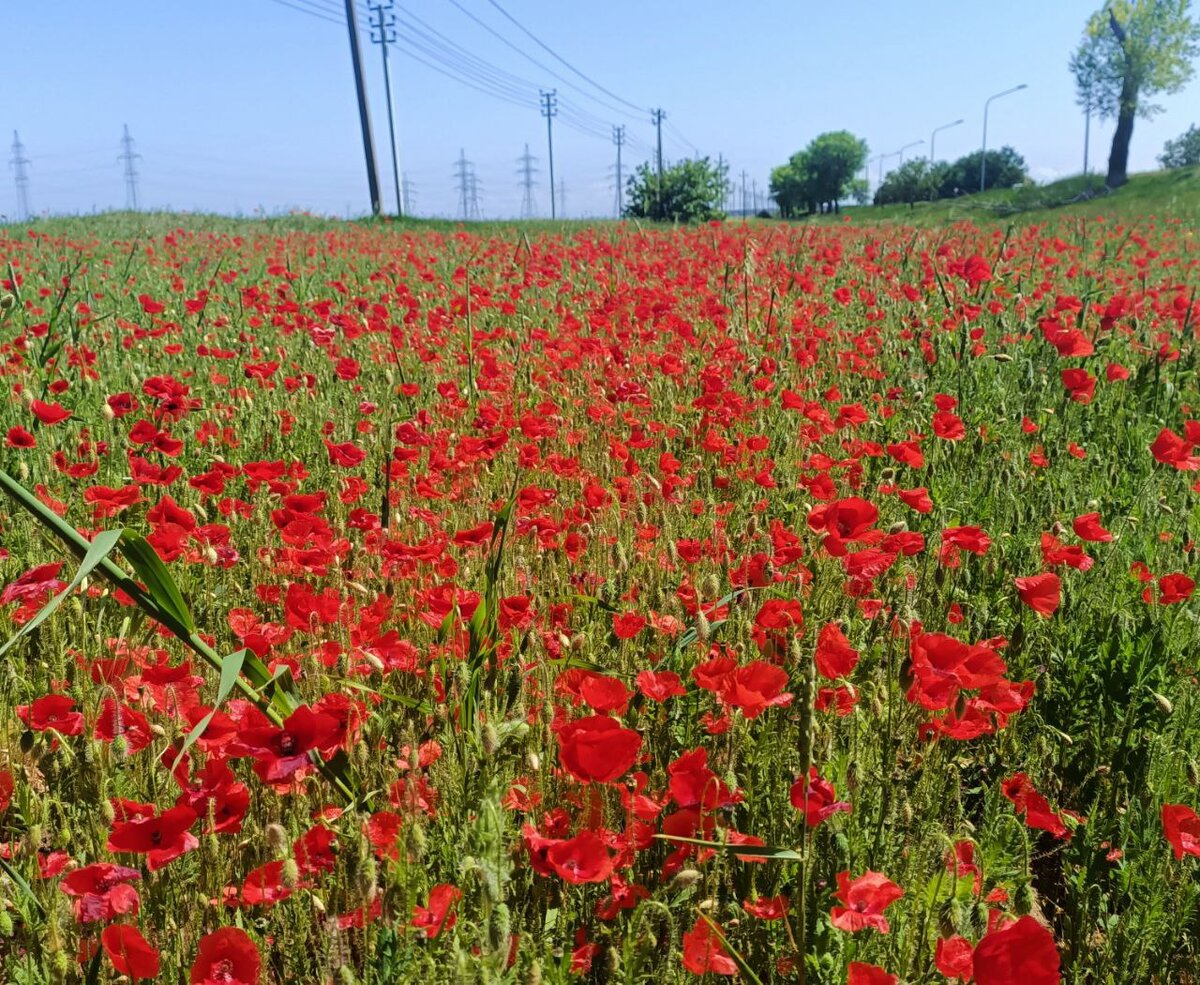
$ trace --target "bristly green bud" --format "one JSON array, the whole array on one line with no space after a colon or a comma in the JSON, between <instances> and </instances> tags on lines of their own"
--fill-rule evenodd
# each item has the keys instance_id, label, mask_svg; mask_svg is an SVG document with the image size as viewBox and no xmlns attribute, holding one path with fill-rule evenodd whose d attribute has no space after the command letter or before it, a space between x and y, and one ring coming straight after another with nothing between
<instances>
[{"instance_id":1,"label":"bristly green bud","mask_svg":"<svg viewBox=\"0 0 1200 985\"><path fill-rule=\"evenodd\" d=\"M1017 889L1013 901L1014 910L1018 915L1023 916L1032 913L1037 904L1034 891L1030 882L1024 881Z\"/></svg>"},{"instance_id":2,"label":"bristly green bud","mask_svg":"<svg viewBox=\"0 0 1200 985\"><path fill-rule=\"evenodd\" d=\"M482 730L481 739L481 743L485 754L489 757L494 756L499 748L500 742L498 733L494 725L489 721Z\"/></svg>"},{"instance_id":3,"label":"bristly green bud","mask_svg":"<svg viewBox=\"0 0 1200 985\"><path fill-rule=\"evenodd\" d=\"M286 855L289 849L289 839L286 831L280 823L272 822L267 825L264 832L266 844L274 857L280 858Z\"/></svg>"},{"instance_id":4,"label":"bristly green bud","mask_svg":"<svg viewBox=\"0 0 1200 985\"><path fill-rule=\"evenodd\" d=\"M715 600L719 598L721 590L719 579L716 574L711 573L705 577L702 590L703 596L706 600Z\"/></svg>"},{"instance_id":5,"label":"bristly green bud","mask_svg":"<svg viewBox=\"0 0 1200 985\"><path fill-rule=\"evenodd\" d=\"M298 864L294 858L289 858L284 861L281 871L281 882L286 888L295 889L299 882L300 876Z\"/></svg>"},{"instance_id":6,"label":"bristly green bud","mask_svg":"<svg viewBox=\"0 0 1200 985\"><path fill-rule=\"evenodd\" d=\"M13 935L14 927L11 915L7 909L0 909L0 937L8 938Z\"/></svg>"},{"instance_id":7,"label":"bristly green bud","mask_svg":"<svg viewBox=\"0 0 1200 985\"><path fill-rule=\"evenodd\" d=\"M534 957L526 973L525 980L525 985L541 985L542 981L542 967L540 961Z\"/></svg>"},{"instance_id":8,"label":"bristly green bud","mask_svg":"<svg viewBox=\"0 0 1200 985\"><path fill-rule=\"evenodd\" d=\"M347 964L342 964L338 970L338 981L339 985L357 985L358 980L351 966Z\"/></svg>"},{"instance_id":9,"label":"bristly green bud","mask_svg":"<svg viewBox=\"0 0 1200 985\"><path fill-rule=\"evenodd\" d=\"M408 853L414 860L419 862L424 856L427 844L427 838L423 827L419 824L413 823L406 828L406 846Z\"/></svg>"},{"instance_id":10,"label":"bristly green bud","mask_svg":"<svg viewBox=\"0 0 1200 985\"><path fill-rule=\"evenodd\" d=\"M1170 716L1173 712L1173 705L1169 698L1162 694L1157 692L1152 692L1156 705L1163 714Z\"/></svg>"},{"instance_id":11,"label":"bristly green bud","mask_svg":"<svg viewBox=\"0 0 1200 985\"><path fill-rule=\"evenodd\" d=\"M4 292L0 294L0 311L7 311L13 308L16 303L16 298L12 293Z\"/></svg>"},{"instance_id":12,"label":"bristly green bud","mask_svg":"<svg viewBox=\"0 0 1200 985\"><path fill-rule=\"evenodd\" d=\"M696 623L695 627L696 631L697 639L701 644L706 644L710 638L711 628L708 620L703 611L699 610L696 616Z\"/></svg>"},{"instance_id":13,"label":"bristly green bud","mask_svg":"<svg viewBox=\"0 0 1200 985\"><path fill-rule=\"evenodd\" d=\"M676 873L669 884L669 888L673 891L682 891L690 888L702 880L702 873L695 869L685 868Z\"/></svg>"}]
</instances>

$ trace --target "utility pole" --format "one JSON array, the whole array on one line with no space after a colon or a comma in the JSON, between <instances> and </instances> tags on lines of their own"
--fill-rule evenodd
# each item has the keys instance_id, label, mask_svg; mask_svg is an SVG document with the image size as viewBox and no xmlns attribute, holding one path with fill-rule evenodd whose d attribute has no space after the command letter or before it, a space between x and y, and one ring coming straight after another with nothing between
<instances>
[{"instance_id":1,"label":"utility pole","mask_svg":"<svg viewBox=\"0 0 1200 985\"><path fill-rule=\"evenodd\" d=\"M666 116L665 112L660 108L656 108L651 111L652 121L656 128L656 172L657 176L656 189L656 197L658 209L661 219L662 202L663 161L662 148L662 123Z\"/></svg>"},{"instance_id":2,"label":"utility pole","mask_svg":"<svg viewBox=\"0 0 1200 985\"><path fill-rule=\"evenodd\" d=\"M480 189L480 183L472 167L469 178L469 199L470 213L469 218L474 221L478 221L483 218L479 195Z\"/></svg>"},{"instance_id":3,"label":"utility pole","mask_svg":"<svg viewBox=\"0 0 1200 985\"><path fill-rule=\"evenodd\" d=\"M470 219L470 199L473 194L474 177L472 164L465 157L465 150L460 149L460 157L456 163L456 169L454 173L457 183L461 205L461 215L464 220Z\"/></svg>"},{"instance_id":4,"label":"utility pole","mask_svg":"<svg viewBox=\"0 0 1200 985\"><path fill-rule=\"evenodd\" d=\"M28 187L29 180L25 169L31 162L25 155L25 148L20 140L18 132L14 130L13 134L12 155L10 164L14 170L14 178L16 187L17 205L17 221L25 221L29 218Z\"/></svg>"},{"instance_id":5,"label":"utility pole","mask_svg":"<svg viewBox=\"0 0 1200 985\"><path fill-rule=\"evenodd\" d=\"M752 209L757 215L758 207L758 203L757 180L752 180L752 197L751 201L752 205Z\"/></svg>"},{"instance_id":6,"label":"utility pole","mask_svg":"<svg viewBox=\"0 0 1200 985\"><path fill-rule=\"evenodd\" d=\"M356 9L354 0L345 0L345 14L348 30L362 136L372 214L378 216L381 211L381 200L378 181L376 159L363 72L356 17Z\"/></svg>"},{"instance_id":7,"label":"utility pole","mask_svg":"<svg viewBox=\"0 0 1200 985\"><path fill-rule=\"evenodd\" d=\"M517 159L519 166L517 173L522 179L523 194L521 212L521 219L529 219L534 217L536 210L533 195L535 183L532 176L540 170L533 166L538 159L530 154L527 142L524 146L524 154Z\"/></svg>"},{"instance_id":8,"label":"utility pole","mask_svg":"<svg viewBox=\"0 0 1200 985\"><path fill-rule=\"evenodd\" d=\"M616 218L621 218L623 210L622 164L622 150L625 140L625 125L613 125L612 130L612 141L616 148Z\"/></svg>"},{"instance_id":9,"label":"utility pole","mask_svg":"<svg viewBox=\"0 0 1200 985\"><path fill-rule=\"evenodd\" d=\"M142 156L134 151L134 142L129 133L128 126L123 125L122 152L118 159L124 163L124 175L126 187L126 208L137 212L138 206L137 194L138 190L137 182L138 176L135 161Z\"/></svg>"},{"instance_id":10,"label":"utility pole","mask_svg":"<svg viewBox=\"0 0 1200 985\"><path fill-rule=\"evenodd\" d=\"M555 219L557 214L555 198L552 117L557 116L557 107L556 90L550 90L540 90L541 105L540 110L542 116L546 118L547 124L549 176L550 182L551 218Z\"/></svg>"},{"instance_id":11,"label":"utility pole","mask_svg":"<svg viewBox=\"0 0 1200 985\"><path fill-rule=\"evenodd\" d=\"M566 196L565 179L560 179L558 187L559 189L558 197L559 203L559 209L565 219L566 217Z\"/></svg>"},{"instance_id":12,"label":"utility pole","mask_svg":"<svg viewBox=\"0 0 1200 985\"><path fill-rule=\"evenodd\" d=\"M747 187L746 183L747 177L746 171L743 169L741 172L741 209L742 217L745 218L747 213Z\"/></svg>"},{"instance_id":13,"label":"utility pole","mask_svg":"<svg viewBox=\"0 0 1200 985\"><path fill-rule=\"evenodd\" d=\"M377 3L371 6L372 17L371 24L371 42L381 46L391 154L395 190L397 214L403 218L405 211L401 192L396 143L392 94L390 81L389 46L396 41L395 18L390 12L393 5L392 0L385 3Z\"/></svg>"}]
</instances>

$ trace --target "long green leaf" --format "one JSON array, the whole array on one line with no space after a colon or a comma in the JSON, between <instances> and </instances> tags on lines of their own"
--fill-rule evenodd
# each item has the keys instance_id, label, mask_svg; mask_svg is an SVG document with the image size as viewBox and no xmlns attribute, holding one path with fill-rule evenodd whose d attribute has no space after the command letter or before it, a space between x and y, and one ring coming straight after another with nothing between
<instances>
[{"instance_id":1,"label":"long green leaf","mask_svg":"<svg viewBox=\"0 0 1200 985\"><path fill-rule=\"evenodd\" d=\"M117 544L122 534L122 530L102 531L95 537L73 578L67 586L47 602L37 614L20 628L0 649L0 656L7 652L15 643L36 628L53 614L71 593L75 591L86 577L108 556Z\"/></svg>"},{"instance_id":2,"label":"long green leaf","mask_svg":"<svg viewBox=\"0 0 1200 985\"><path fill-rule=\"evenodd\" d=\"M190 633L196 632L195 622L176 582L152 546L142 535L127 529L120 538L122 553L146 586L148 592L155 602Z\"/></svg>"},{"instance_id":3,"label":"long green leaf","mask_svg":"<svg viewBox=\"0 0 1200 985\"><path fill-rule=\"evenodd\" d=\"M247 647L223 657L222 661L217 695L211 709L189 732L182 743L171 769L173 771L188 750L201 736L212 721L220 707L226 700L236 685L246 657L251 652Z\"/></svg>"},{"instance_id":4,"label":"long green leaf","mask_svg":"<svg viewBox=\"0 0 1200 985\"><path fill-rule=\"evenodd\" d=\"M790 861L803 861L803 856L793 849L774 848L769 846L761 846L720 842L677 836L657 834L656 839L677 843L688 844L720 850L738 856L749 856L771 860Z\"/></svg>"}]
</instances>

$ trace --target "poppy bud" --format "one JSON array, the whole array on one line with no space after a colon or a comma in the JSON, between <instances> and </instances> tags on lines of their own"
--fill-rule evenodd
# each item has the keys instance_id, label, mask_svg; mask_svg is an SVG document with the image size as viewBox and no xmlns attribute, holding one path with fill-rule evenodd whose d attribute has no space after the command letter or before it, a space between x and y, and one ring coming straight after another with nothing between
<instances>
[{"instance_id":1,"label":"poppy bud","mask_svg":"<svg viewBox=\"0 0 1200 985\"><path fill-rule=\"evenodd\" d=\"M914 680L912 670L912 665L911 658L906 656L902 662L899 669L899 681L902 687L906 692L912 685Z\"/></svg>"},{"instance_id":2,"label":"poppy bud","mask_svg":"<svg viewBox=\"0 0 1200 985\"><path fill-rule=\"evenodd\" d=\"M1009 638L1010 651L1017 654L1022 646L1026 635L1025 628L1023 623L1018 623L1014 628Z\"/></svg>"},{"instance_id":3,"label":"poppy bud","mask_svg":"<svg viewBox=\"0 0 1200 985\"><path fill-rule=\"evenodd\" d=\"M1022 916L1032 913L1037 905L1036 896L1030 883L1025 881L1016 891L1013 901L1014 912Z\"/></svg>"},{"instance_id":4,"label":"poppy bud","mask_svg":"<svg viewBox=\"0 0 1200 985\"><path fill-rule=\"evenodd\" d=\"M719 598L720 594L720 585L719 580L715 574L710 573L705 579L703 587L704 598L712 600Z\"/></svg>"},{"instance_id":5,"label":"poppy bud","mask_svg":"<svg viewBox=\"0 0 1200 985\"><path fill-rule=\"evenodd\" d=\"M299 884L299 870L297 861L291 857L285 860L281 870L281 884L287 888L294 889Z\"/></svg>"},{"instance_id":6,"label":"poppy bud","mask_svg":"<svg viewBox=\"0 0 1200 985\"><path fill-rule=\"evenodd\" d=\"M481 744L486 755L490 757L494 756L500 745L500 740L496 729L493 724L489 722L483 727L481 738Z\"/></svg>"},{"instance_id":7,"label":"poppy bud","mask_svg":"<svg viewBox=\"0 0 1200 985\"><path fill-rule=\"evenodd\" d=\"M22 482L27 482L30 477L30 470L27 462L22 458L17 464L17 473Z\"/></svg>"},{"instance_id":8,"label":"poppy bud","mask_svg":"<svg viewBox=\"0 0 1200 985\"><path fill-rule=\"evenodd\" d=\"M502 902L498 902L493 910L487 926L488 936L488 943L493 951L499 951L507 945L511 938L511 916L508 906Z\"/></svg>"},{"instance_id":9,"label":"poppy bud","mask_svg":"<svg viewBox=\"0 0 1200 985\"><path fill-rule=\"evenodd\" d=\"M1167 697L1157 692L1152 692L1156 703L1160 711L1165 715L1171 715L1173 711L1173 704Z\"/></svg>"},{"instance_id":10,"label":"poppy bud","mask_svg":"<svg viewBox=\"0 0 1200 985\"><path fill-rule=\"evenodd\" d=\"M704 644L708 642L710 635L710 625L708 620L702 610L697 612L695 628L697 639L700 643Z\"/></svg>"},{"instance_id":11,"label":"poppy bud","mask_svg":"<svg viewBox=\"0 0 1200 985\"><path fill-rule=\"evenodd\" d=\"M616 557L615 567L620 574L627 574L629 567L629 560L623 544L618 544L615 551Z\"/></svg>"},{"instance_id":12,"label":"poppy bud","mask_svg":"<svg viewBox=\"0 0 1200 985\"><path fill-rule=\"evenodd\" d=\"M1056 537L1062 536L1065 532L1066 527L1059 521L1055 521L1051 529L1051 533Z\"/></svg>"},{"instance_id":13,"label":"poppy bud","mask_svg":"<svg viewBox=\"0 0 1200 985\"><path fill-rule=\"evenodd\" d=\"M0 909L0 937L8 938L12 936L14 930L12 918L7 909Z\"/></svg>"},{"instance_id":14,"label":"poppy bud","mask_svg":"<svg viewBox=\"0 0 1200 985\"><path fill-rule=\"evenodd\" d=\"M1006 353L996 353L993 357L997 362L1006 363L1013 361L1013 355Z\"/></svg>"},{"instance_id":15,"label":"poppy bud","mask_svg":"<svg viewBox=\"0 0 1200 985\"><path fill-rule=\"evenodd\" d=\"M423 827L418 824L412 824L407 829L406 846L409 854L416 859L420 859L424 856L427 843L425 832Z\"/></svg>"},{"instance_id":16,"label":"poppy bud","mask_svg":"<svg viewBox=\"0 0 1200 985\"><path fill-rule=\"evenodd\" d=\"M621 967L620 953L615 947L608 947L605 951L607 976L607 980L615 980L620 973Z\"/></svg>"},{"instance_id":17,"label":"poppy bud","mask_svg":"<svg viewBox=\"0 0 1200 985\"><path fill-rule=\"evenodd\" d=\"M672 879L668 887L674 891L682 891L690 888L702 879L702 874L694 869L686 868L680 870Z\"/></svg>"},{"instance_id":18,"label":"poppy bud","mask_svg":"<svg viewBox=\"0 0 1200 985\"><path fill-rule=\"evenodd\" d=\"M940 566L935 569L934 578L935 585L940 589L945 584L945 569Z\"/></svg>"},{"instance_id":19,"label":"poppy bud","mask_svg":"<svg viewBox=\"0 0 1200 985\"><path fill-rule=\"evenodd\" d=\"M969 700L965 691L959 691L954 708L954 715L956 719L961 720L967 709Z\"/></svg>"},{"instance_id":20,"label":"poppy bud","mask_svg":"<svg viewBox=\"0 0 1200 985\"><path fill-rule=\"evenodd\" d=\"M1195 761L1189 757L1186 763L1186 773L1189 783L1195 786L1200 784L1200 768Z\"/></svg>"},{"instance_id":21,"label":"poppy bud","mask_svg":"<svg viewBox=\"0 0 1200 985\"><path fill-rule=\"evenodd\" d=\"M578 633L570 638L570 648L577 653L582 652L585 648L587 643L587 639L585 635L581 633Z\"/></svg>"},{"instance_id":22,"label":"poppy bud","mask_svg":"<svg viewBox=\"0 0 1200 985\"><path fill-rule=\"evenodd\" d=\"M4 293L0 293L0 311L7 311L14 307L16 303L16 299L14 295L5 291Z\"/></svg>"},{"instance_id":23,"label":"poppy bud","mask_svg":"<svg viewBox=\"0 0 1200 985\"><path fill-rule=\"evenodd\" d=\"M887 534L892 535L907 531L908 528L905 520L899 520L889 526Z\"/></svg>"},{"instance_id":24,"label":"poppy bud","mask_svg":"<svg viewBox=\"0 0 1200 985\"><path fill-rule=\"evenodd\" d=\"M356 875L356 889L360 896L369 903L373 901L378 891L376 879L377 875L377 866L374 857L369 856L363 862Z\"/></svg>"},{"instance_id":25,"label":"poppy bud","mask_svg":"<svg viewBox=\"0 0 1200 985\"><path fill-rule=\"evenodd\" d=\"M20 394L20 401L26 409L30 408L36 399L31 391L27 389L23 389Z\"/></svg>"},{"instance_id":26,"label":"poppy bud","mask_svg":"<svg viewBox=\"0 0 1200 985\"><path fill-rule=\"evenodd\" d=\"M747 539L752 539L758 534L758 519L756 514L751 514L747 522L746 529L746 535Z\"/></svg>"},{"instance_id":27,"label":"poppy bud","mask_svg":"<svg viewBox=\"0 0 1200 985\"><path fill-rule=\"evenodd\" d=\"M716 901L712 898L708 897L698 903L697 908L702 911L709 912L714 911L717 905Z\"/></svg>"},{"instance_id":28,"label":"poppy bud","mask_svg":"<svg viewBox=\"0 0 1200 985\"><path fill-rule=\"evenodd\" d=\"M324 917L326 910L325 903L316 895L310 893L309 900L314 913L319 920Z\"/></svg>"},{"instance_id":29,"label":"poppy bud","mask_svg":"<svg viewBox=\"0 0 1200 985\"><path fill-rule=\"evenodd\" d=\"M885 482L889 482L893 480L896 474L895 469L889 466L882 470L880 476L881 480Z\"/></svg>"},{"instance_id":30,"label":"poppy bud","mask_svg":"<svg viewBox=\"0 0 1200 985\"><path fill-rule=\"evenodd\" d=\"M667 550L668 556L672 564L677 564L680 560L675 540L667 539Z\"/></svg>"},{"instance_id":31,"label":"poppy bud","mask_svg":"<svg viewBox=\"0 0 1200 985\"><path fill-rule=\"evenodd\" d=\"M56 976L65 980L70 971L71 963L71 958L66 947L55 951L52 961Z\"/></svg>"},{"instance_id":32,"label":"poppy bud","mask_svg":"<svg viewBox=\"0 0 1200 985\"><path fill-rule=\"evenodd\" d=\"M101 411L102 417L108 422L113 422L116 418L116 414L112 407L106 402L101 407Z\"/></svg>"},{"instance_id":33,"label":"poppy bud","mask_svg":"<svg viewBox=\"0 0 1200 985\"><path fill-rule=\"evenodd\" d=\"M540 769L540 758L536 751L530 751L527 756L527 763L530 769L535 772Z\"/></svg>"},{"instance_id":34,"label":"poppy bud","mask_svg":"<svg viewBox=\"0 0 1200 985\"><path fill-rule=\"evenodd\" d=\"M353 970L350 965L344 964L338 970L338 981L339 985L357 985L357 979Z\"/></svg>"},{"instance_id":35,"label":"poppy bud","mask_svg":"<svg viewBox=\"0 0 1200 985\"><path fill-rule=\"evenodd\" d=\"M277 857L281 857L287 854L289 843L288 835L282 825L276 822L272 822L267 825L264 832L266 843L271 852Z\"/></svg>"}]
</instances>

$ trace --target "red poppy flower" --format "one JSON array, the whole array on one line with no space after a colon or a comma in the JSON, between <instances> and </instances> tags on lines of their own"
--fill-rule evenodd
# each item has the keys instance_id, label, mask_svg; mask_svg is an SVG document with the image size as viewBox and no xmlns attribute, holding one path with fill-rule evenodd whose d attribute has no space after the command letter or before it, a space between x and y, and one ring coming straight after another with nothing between
<instances>
[{"instance_id":1,"label":"red poppy flower","mask_svg":"<svg viewBox=\"0 0 1200 985\"><path fill-rule=\"evenodd\" d=\"M126 883L142 878L140 872L131 868L110 863L93 863L71 871L63 878L59 886L60 890L74 899L72 905L75 918L79 923L109 922L121 915L136 915L140 906L140 899L136 890Z\"/></svg>"},{"instance_id":2,"label":"red poppy flower","mask_svg":"<svg viewBox=\"0 0 1200 985\"><path fill-rule=\"evenodd\" d=\"M1195 585L1194 580L1188 576L1181 573L1177 573L1160 576L1157 583L1158 591L1157 603L1163 605L1176 604L1191 598ZM1151 601L1149 588L1143 593L1143 597L1147 602Z\"/></svg>"},{"instance_id":3,"label":"red poppy flower","mask_svg":"<svg viewBox=\"0 0 1200 985\"><path fill-rule=\"evenodd\" d=\"M1003 660L989 647L983 644L967 644L943 634L920 633L912 638L910 649L912 664L913 683L908 692L908 700L918 702L928 710L950 709L957 701L960 691L980 689L1000 682L1007 668Z\"/></svg>"},{"instance_id":4,"label":"red poppy flower","mask_svg":"<svg viewBox=\"0 0 1200 985\"><path fill-rule=\"evenodd\" d=\"M463 894L457 887L447 884L438 884L430 889L427 907L414 906L413 913L412 926L422 931L427 938L436 938L444 930L452 929L456 922L457 915L451 911Z\"/></svg>"},{"instance_id":5,"label":"red poppy flower","mask_svg":"<svg viewBox=\"0 0 1200 985\"><path fill-rule=\"evenodd\" d=\"M0 813L3 813L10 805L14 788L14 778L11 772L7 770L0 770Z\"/></svg>"},{"instance_id":6,"label":"red poppy flower","mask_svg":"<svg viewBox=\"0 0 1200 985\"><path fill-rule=\"evenodd\" d=\"M31 411L43 425L53 425L63 422L71 417L71 412L57 403L48 403L35 399L30 404Z\"/></svg>"},{"instance_id":7,"label":"red poppy flower","mask_svg":"<svg viewBox=\"0 0 1200 985\"><path fill-rule=\"evenodd\" d=\"M935 966L945 978L968 982L974 977L973 966L973 956L974 948L966 938L957 935L949 938L939 938L936 946L935 957Z\"/></svg>"},{"instance_id":8,"label":"red poppy flower","mask_svg":"<svg viewBox=\"0 0 1200 985\"><path fill-rule=\"evenodd\" d=\"M624 640L631 639L639 634L647 624L647 618L638 613L627 612L625 613L614 613L612 619L614 633L618 639Z\"/></svg>"},{"instance_id":9,"label":"red poppy flower","mask_svg":"<svg viewBox=\"0 0 1200 985\"><path fill-rule=\"evenodd\" d=\"M679 675L671 671L655 671L645 670L638 673L636 681L639 690L646 698L659 702L664 702L671 697L678 696L684 696L687 692L680 679Z\"/></svg>"},{"instance_id":10,"label":"red poppy flower","mask_svg":"<svg viewBox=\"0 0 1200 985\"><path fill-rule=\"evenodd\" d=\"M101 936L102 944L116 972L132 979L147 978L154 978L158 977L160 964L158 951L150 945L135 927L127 925L113 925L105 928Z\"/></svg>"},{"instance_id":11,"label":"red poppy flower","mask_svg":"<svg viewBox=\"0 0 1200 985\"><path fill-rule=\"evenodd\" d=\"M848 969L847 985L896 985L898 977L877 966L860 962L850 962Z\"/></svg>"},{"instance_id":12,"label":"red poppy flower","mask_svg":"<svg viewBox=\"0 0 1200 985\"><path fill-rule=\"evenodd\" d=\"M838 624L833 621L823 626L819 633L814 658L817 671L823 676L832 680L849 676L855 668L859 659L859 652L854 649Z\"/></svg>"},{"instance_id":13,"label":"red poppy flower","mask_svg":"<svg viewBox=\"0 0 1200 985\"><path fill-rule=\"evenodd\" d=\"M745 912L759 919L768 921L779 920L785 918L789 909L788 899L781 895L773 897L759 897L754 900L743 900L742 907Z\"/></svg>"},{"instance_id":14,"label":"red poppy flower","mask_svg":"<svg viewBox=\"0 0 1200 985\"><path fill-rule=\"evenodd\" d=\"M264 782L273 783L288 779L298 770L309 764L309 751L325 747L337 739L341 730L337 719L330 715L317 712L307 706L300 706L279 726L269 725L243 729L238 736L256 759L256 768Z\"/></svg>"},{"instance_id":15,"label":"red poppy flower","mask_svg":"<svg viewBox=\"0 0 1200 985\"><path fill-rule=\"evenodd\" d=\"M975 948L972 963L976 985L1060 985L1060 958L1052 933L1030 916L1024 916L1004 929L987 933Z\"/></svg>"},{"instance_id":16,"label":"red poppy flower","mask_svg":"<svg viewBox=\"0 0 1200 985\"><path fill-rule=\"evenodd\" d=\"M37 699L30 705L16 707L16 714L32 731L44 731L52 729L65 736L80 735L84 729L84 721L82 713L74 710L74 699L61 695L47 695Z\"/></svg>"},{"instance_id":17,"label":"red poppy flower","mask_svg":"<svg viewBox=\"0 0 1200 985\"><path fill-rule=\"evenodd\" d=\"M914 510L922 514L931 512L933 503L928 493L928 489L922 486L909 489L899 489L897 494L901 501Z\"/></svg>"},{"instance_id":18,"label":"red poppy flower","mask_svg":"<svg viewBox=\"0 0 1200 985\"><path fill-rule=\"evenodd\" d=\"M1061 377L1063 384L1067 389L1071 400L1078 403L1089 404L1093 398L1097 381L1095 377L1086 370L1079 367L1061 370Z\"/></svg>"},{"instance_id":19,"label":"red poppy flower","mask_svg":"<svg viewBox=\"0 0 1200 985\"><path fill-rule=\"evenodd\" d=\"M205 936L199 943L198 953L191 969L189 981L190 985L260 985L261 959L257 946L244 931L233 927L225 927Z\"/></svg>"},{"instance_id":20,"label":"red poppy flower","mask_svg":"<svg viewBox=\"0 0 1200 985\"><path fill-rule=\"evenodd\" d=\"M1077 516L1072 523L1075 534L1083 540L1093 542L1109 542L1113 540L1113 534L1101 525L1099 512L1093 512Z\"/></svg>"},{"instance_id":21,"label":"red poppy flower","mask_svg":"<svg viewBox=\"0 0 1200 985\"><path fill-rule=\"evenodd\" d=\"M758 660L738 668L725 679L725 684L720 693L721 700L730 707L739 709L747 719L754 719L770 707L790 705L793 695L782 690L788 683L788 673L781 668L765 661Z\"/></svg>"},{"instance_id":22,"label":"red poppy flower","mask_svg":"<svg viewBox=\"0 0 1200 985\"><path fill-rule=\"evenodd\" d=\"M815 767L810 767L809 777L805 780L797 779L790 790L790 800L794 808L804 816L808 827L814 828L828 818L839 812L850 812L852 808L848 802L840 802L836 800L835 788L829 781L822 778Z\"/></svg>"},{"instance_id":23,"label":"red poppy flower","mask_svg":"<svg viewBox=\"0 0 1200 985\"><path fill-rule=\"evenodd\" d=\"M1200 818L1192 808L1181 804L1164 804L1161 810L1161 820L1165 836L1172 849L1177 860L1181 860L1185 854L1200 857Z\"/></svg>"},{"instance_id":24,"label":"red poppy flower","mask_svg":"<svg viewBox=\"0 0 1200 985\"><path fill-rule=\"evenodd\" d=\"M729 955L715 927L702 915L697 920L692 929L683 935L683 967L692 974L703 975L713 974L727 976L736 976L738 972L737 964Z\"/></svg>"},{"instance_id":25,"label":"red poppy flower","mask_svg":"<svg viewBox=\"0 0 1200 985\"><path fill-rule=\"evenodd\" d=\"M1071 833L1058 814L1053 811L1045 797L1036 791L1025 773L1017 773L1003 781L1001 790L1004 796L1013 803L1017 812L1025 815L1026 824L1031 827L1047 831L1057 838L1069 841Z\"/></svg>"},{"instance_id":26,"label":"red poppy flower","mask_svg":"<svg viewBox=\"0 0 1200 985\"><path fill-rule=\"evenodd\" d=\"M574 884L605 882L613 872L613 860L603 839L590 830L586 829L575 837L557 842L546 852L546 860L555 873L567 882Z\"/></svg>"},{"instance_id":27,"label":"red poppy flower","mask_svg":"<svg viewBox=\"0 0 1200 985\"><path fill-rule=\"evenodd\" d=\"M641 749L642 738L638 732L624 728L614 719L606 715L593 715L571 723L561 729L558 736L562 765L571 775L584 782L611 782L619 778L633 766Z\"/></svg>"},{"instance_id":28,"label":"red poppy flower","mask_svg":"<svg viewBox=\"0 0 1200 985\"><path fill-rule=\"evenodd\" d=\"M106 847L109 852L120 853L146 854L147 858L147 868L153 871L197 847L200 841L188 831L197 818L197 813L189 806L178 806L165 811L160 815L113 822Z\"/></svg>"},{"instance_id":29,"label":"red poppy flower","mask_svg":"<svg viewBox=\"0 0 1200 985\"><path fill-rule=\"evenodd\" d=\"M1200 468L1200 457L1192 456L1193 442L1179 436L1167 428L1163 428L1151 446L1151 451L1155 459L1162 464L1167 464L1181 471L1194 471Z\"/></svg>"},{"instance_id":30,"label":"red poppy flower","mask_svg":"<svg viewBox=\"0 0 1200 985\"><path fill-rule=\"evenodd\" d=\"M881 873L868 870L861 876L851 881L848 869L837 874L838 892L834 895L845 905L831 909L831 922L836 928L852 933L864 929L873 929L886 934L891 930L883 913L888 907L904 895L904 890Z\"/></svg>"},{"instance_id":31,"label":"red poppy flower","mask_svg":"<svg viewBox=\"0 0 1200 985\"><path fill-rule=\"evenodd\" d=\"M1022 602L1034 610L1039 616L1048 617L1057 610L1061 599L1061 582L1057 574L1045 573L1037 575L1013 578Z\"/></svg>"},{"instance_id":32,"label":"red poppy flower","mask_svg":"<svg viewBox=\"0 0 1200 985\"><path fill-rule=\"evenodd\" d=\"M35 436L24 428L17 426L13 426L7 431L5 442L8 447L15 448L33 448L37 444Z\"/></svg>"}]
</instances>

